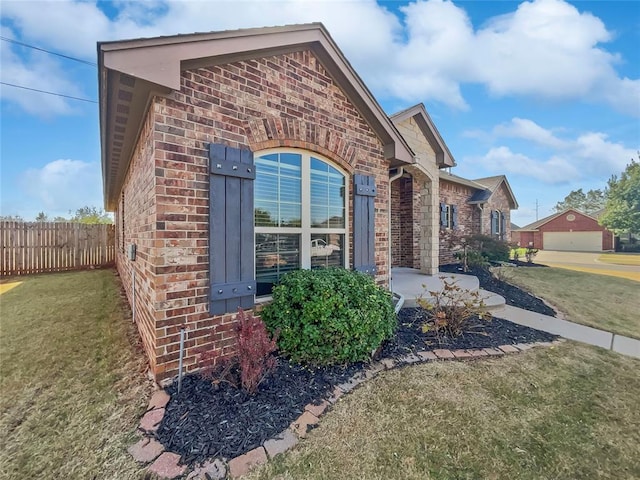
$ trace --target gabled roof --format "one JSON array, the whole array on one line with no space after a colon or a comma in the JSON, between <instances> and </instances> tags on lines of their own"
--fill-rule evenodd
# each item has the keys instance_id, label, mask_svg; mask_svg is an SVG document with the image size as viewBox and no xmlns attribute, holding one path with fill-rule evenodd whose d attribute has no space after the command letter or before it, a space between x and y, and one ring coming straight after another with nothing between
<instances>
[{"instance_id":1,"label":"gabled roof","mask_svg":"<svg viewBox=\"0 0 640 480\"><path fill-rule=\"evenodd\" d=\"M434 123L425 108L424 104L420 103L392 115L390 118L395 125L409 118L413 118L416 122L425 137L436 154L436 159L437 163L440 168L447 167L451 167L456 165L455 161L452 155Z\"/></svg>"},{"instance_id":2,"label":"gabled roof","mask_svg":"<svg viewBox=\"0 0 640 480\"><path fill-rule=\"evenodd\" d=\"M133 150L142 126L142 120L153 95L166 95L180 88L180 75L182 70L307 50L311 50L384 144L384 156L395 166L414 163L414 154L321 23L308 24L181 35L98 43L100 126L102 150L102 166L106 210L114 210L117 204L117 196L130 162Z\"/></svg>"},{"instance_id":3,"label":"gabled roof","mask_svg":"<svg viewBox=\"0 0 640 480\"><path fill-rule=\"evenodd\" d=\"M560 212L558 212L544 218L518 229L517 231L537 231L540 227L553 220L569 212L571 212L579 214L597 221L597 219L592 216L581 211L573 208L567 208Z\"/></svg>"},{"instance_id":4,"label":"gabled roof","mask_svg":"<svg viewBox=\"0 0 640 480\"><path fill-rule=\"evenodd\" d=\"M517 209L519 205L518 204L514 194L507 179L505 175L499 175L497 176L486 177L478 179L474 179L473 181L482 185L492 192L490 193L492 194L497 191L502 184L504 184L510 197L511 201L511 209Z\"/></svg>"},{"instance_id":5,"label":"gabled roof","mask_svg":"<svg viewBox=\"0 0 640 480\"><path fill-rule=\"evenodd\" d=\"M439 179L468 186L476 190L467 202L468 204L479 204L486 203L497 189L504 183L510 198L510 205L511 209L518 209L518 204L505 175L502 175L472 180L466 179L441 170L439 173Z\"/></svg>"}]
</instances>

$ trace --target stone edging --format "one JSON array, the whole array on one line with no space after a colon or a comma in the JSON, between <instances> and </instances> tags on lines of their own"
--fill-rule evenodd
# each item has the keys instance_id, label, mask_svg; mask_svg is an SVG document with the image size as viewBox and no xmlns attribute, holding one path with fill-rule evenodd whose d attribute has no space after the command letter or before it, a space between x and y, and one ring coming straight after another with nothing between
<instances>
[{"instance_id":1,"label":"stone edging","mask_svg":"<svg viewBox=\"0 0 640 480\"><path fill-rule=\"evenodd\" d=\"M348 381L336 386L330 396L317 405L307 404L303 413L285 430L271 439L265 441L263 445L230 460L216 459L197 466L185 476L188 467L178 464L181 455L165 451L163 446L152 436L161 422L170 396L163 390L158 390L153 394L146 412L140 421L139 429L146 436L129 448L129 452L137 462L147 464L147 471L162 479L169 479L185 478L189 480L203 480L208 479L219 480L242 477L254 467L265 463L270 459L294 447L301 438L305 438L310 426L316 425L328 407L336 403L340 397L365 381L376 376L379 372L401 366L439 360L470 360L517 353L537 347L548 347L565 342L561 337L553 342L540 342L511 345L503 345L496 348L484 348L460 350L437 349L410 354L398 359L386 358L371 364L368 369L357 374Z\"/></svg>"}]
</instances>

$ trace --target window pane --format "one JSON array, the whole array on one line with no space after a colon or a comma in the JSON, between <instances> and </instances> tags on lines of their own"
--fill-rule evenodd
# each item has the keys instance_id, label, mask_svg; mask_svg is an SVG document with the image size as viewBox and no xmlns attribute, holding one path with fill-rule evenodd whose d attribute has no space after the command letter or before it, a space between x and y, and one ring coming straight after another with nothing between
<instances>
[{"instance_id":1,"label":"window pane","mask_svg":"<svg viewBox=\"0 0 640 480\"><path fill-rule=\"evenodd\" d=\"M343 186L331 184L328 187L329 203L330 205L344 207L345 203L344 198L345 191Z\"/></svg>"},{"instance_id":2,"label":"window pane","mask_svg":"<svg viewBox=\"0 0 640 480\"><path fill-rule=\"evenodd\" d=\"M311 228L328 228L328 221L329 217L328 212L328 208L325 206L311 206Z\"/></svg>"},{"instance_id":3,"label":"window pane","mask_svg":"<svg viewBox=\"0 0 640 480\"><path fill-rule=\"evenodd\" d=\"M278 184L277 182L278 178L276 175L262 174L257 174L254 186L255 198L257 200L266 200L276 202L278 199Z\"/></svg>"},{"instance_id":4,"label":"window pane","mask_svg":"<svg viewBox=\"0 0 640 480\"><path fill-rule=\"evenodd\" d=\"M344 235L340 234L313 234L311 237L311 269L333 267L344 267Z\"/></svg>"},{"instance_id":5,"label":"window pane","mask_svg":"<svg viewBox=\"0 0 640 480\"><path fill-rule=\"evenodd\" d=\"M274 284L286 273L300 268L300 235L292 234L262 234L258 233L256 236L256 267L257 295L267 295L271 293Z\"/></svg>"},{"instance_id":6,"label":"window pane","mask_svg":"<svg viewBox=\"0 0 640 480\"><path fill-rule=\"evenodd\" d=\"M336 207L331 207L329 211L329 228L345 228L345 212L344 208Z\"/></svg>"},{"instance_id":7,"label":"window pane","mask_svg":"<svg viewBox=\"0 0 640 480\"><path fill-rule=\"evenodd\" d=\"M301 204L294 204L280 203L280 219L279 226L284 227L301 227Z\"/></svg>"},{"instance_id":8,"label":"window pane","mask_svg":"<svg viewBox=\"0 0 640 480\"><path fill-rule=\"evenodd\" d=\"M301 154L283 153L279 155L281 172L283 174L300 178L301 174Z\"/></svg>"},{"instance_id":9,"label":"window pane","mask_svg":"<svg viewBox=\"0 0 640 480\"><path fill-rule=\"evenodd\" d=\"M311 196L311 201L312 205L320 205L324 206L328 204L328 187L326 183L311 182L310 190Z\"/></svg>"},{"instance_id":10,"label":"window pane","mask_svg":"<svg viewBox=\"0 0 640 480\"><path fill-rule=\"evenodd\" d=\"M344 184L345 179L343 174L336 169L330 166L328 166L328 175L330 183L341 185L345 185Z\"/></svg>"},{"instance_id":11,"label":"window pane","mask_svg":"<svg viewBox=\"0 0 640 480\"><path fill-rule=\"evenodd\" d=\"M281 177L280 180L280 187L279 191L280 195L280 202L288 202L301 203L301 181L299 178Z\"/></svg>"},{"instance_id":12,"label":"window pane","mask_svg":"<svg viewBox=\"0 0 640 480\"><path fill-rule=\"evenodd\" d=\"M278 212L278 208L277 203L273 202L257 201L256 199L255 204L254 212L255 224L257 226L277 226Z\"/></svg>"},{"instance_id":13,"label":"window pane","mask_svg":"<svg viewBox=\"0 0 640 480\"><path fill-rule=\"evenodd\" d=\"M266 173L277 174L278 172L278 154L272 154L270 155L265 155L257 158L255 162L256 166L256 174Z\"/></svg>"}]
</instances>

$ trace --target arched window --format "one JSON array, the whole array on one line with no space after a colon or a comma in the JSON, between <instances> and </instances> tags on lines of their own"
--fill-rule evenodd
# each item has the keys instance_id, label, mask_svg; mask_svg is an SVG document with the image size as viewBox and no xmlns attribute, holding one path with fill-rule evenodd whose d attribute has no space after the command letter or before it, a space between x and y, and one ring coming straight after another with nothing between
<instances>
[{"instance_id":1,"label":"arched window","mask_svg":"<svg viewBox=\"0 0 640 480\"><path fill-rule=\"evenodd\" d=\"M309 269L337 266L344 267L347 259L347 188L346 175L329 161L314 153L301 150L290 150L278 149L260 152L255 155L256 177L254 189L255 204L254 209L257 295L268 295L281 276L290 271L302 268Z\"/></svg>"}]
</instances>

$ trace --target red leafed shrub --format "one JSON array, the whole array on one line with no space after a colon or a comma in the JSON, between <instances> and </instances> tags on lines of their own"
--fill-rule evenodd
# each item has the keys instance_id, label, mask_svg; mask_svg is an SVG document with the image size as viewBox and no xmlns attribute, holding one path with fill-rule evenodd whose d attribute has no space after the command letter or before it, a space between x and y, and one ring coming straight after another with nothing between
<instances>
[{"instance_id":1,"label":"red leafed shrub","mask_svg":"<svg viewBox=\"0 0 640 480\"><path fill-rule=\"evenodd\" d=\"M257 390L258 386L266 374L275 367L275 358L271 355L277 348L276 344L278 332L276 332L271 340L264 323L261 318L246 314L242 308L239 308L237 320L238 320L238 358L240 369L241 384L243 389L250 394L254 394Z\"/></svg>"}]
</instances>

